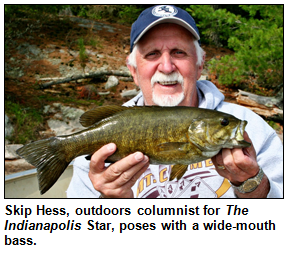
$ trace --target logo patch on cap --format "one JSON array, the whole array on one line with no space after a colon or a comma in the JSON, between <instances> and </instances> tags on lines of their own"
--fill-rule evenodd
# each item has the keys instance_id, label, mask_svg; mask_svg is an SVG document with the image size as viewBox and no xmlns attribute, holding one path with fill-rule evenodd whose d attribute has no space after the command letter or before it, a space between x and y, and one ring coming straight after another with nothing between
<instances>
[{"instance_id":1,"label":"logo patch on cap","mask_svg":"<svg viewBox=\"0 0 288 257\"><path fill-rule=\"evenodd\" d=\"M175 16L178 12L178 10L172 6L168 5L159 5L161 6L157 6L153 8L152 13L155 16L160 17L164 17Z\"/></svg>"}]
</instances>

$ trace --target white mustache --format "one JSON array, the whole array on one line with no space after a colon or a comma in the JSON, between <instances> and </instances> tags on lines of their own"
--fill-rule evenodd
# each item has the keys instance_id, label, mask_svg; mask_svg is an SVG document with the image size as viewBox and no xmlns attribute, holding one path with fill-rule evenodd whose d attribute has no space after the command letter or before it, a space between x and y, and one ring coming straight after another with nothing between
<instances>
[{"instance_id":1,"label":"white mustache","mask_svg":"<svg viewBox=\"0 0 288 257\"><path fill-rule=\"evenodd\" d=\"M164 85L170 85L178 83L182 85L183 85L184 80L182 75L180 73L176 72L174 72L170 74L164 74L158 71L156 71L154 75L153 75L151 79L151 84L153 88L154 86L154 84L157 83Z\"/></svg>"}]
</instances>

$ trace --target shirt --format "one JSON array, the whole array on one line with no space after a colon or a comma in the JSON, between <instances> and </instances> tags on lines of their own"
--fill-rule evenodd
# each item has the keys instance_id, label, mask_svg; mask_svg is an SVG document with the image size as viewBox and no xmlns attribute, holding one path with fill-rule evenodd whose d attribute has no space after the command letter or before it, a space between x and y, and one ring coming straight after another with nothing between
<instances>
[{"instance_id":1,"label":"shirt","mask_svg":"<svg viewBox=\"0 0 288 257\"><path fill-rule=\"evenodd\" d=\"M239 119L248 121L246 129L256 151L258 164L263 170L270 182L270 189L267 198L283 198L283 146L281 141L274 130L258 115L252 111L244 107L224 101L224 96L213 83L205 80L196 83L199 102L199 108L213 109L233 115ZM135 197L140 198L236 198L234 191L230 185L229 181L218 174L211 160L211 159L189 165L187 170L183 177L179 180L169 181L171 169L171 165L150 165L148 169L143 173L132 188ZM100 193L95 190L88 176L89 168L89 162L82 156L75 159L73 176L67 192L67 197L76 198L98 198ZM144 99L141 91L139 94L123 105L127 106L144 106Z\"/></svg>"}]
</instances>

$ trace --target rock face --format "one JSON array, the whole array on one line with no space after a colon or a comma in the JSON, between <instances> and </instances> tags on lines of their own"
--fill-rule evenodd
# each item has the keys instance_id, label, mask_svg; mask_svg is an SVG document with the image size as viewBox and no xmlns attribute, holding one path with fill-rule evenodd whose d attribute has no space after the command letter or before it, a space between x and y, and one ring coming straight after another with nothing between
<instances>
[{"instance_id":1,"label":"rock face","mask_svg":"<svg viewBox=\"0 0 288 257\"><path fill-rule=\"evenodd\" d=\"M5 175L6 175L17 172L22 171L23 171L35 168L35 167L27 162L23 159L16 159L18 160L9 161L5 161Z\"/></svg>"},{"instance_id":2,"label":"rock face","mask_svg":"<svg viewBox=\"0 0 288 257\"><path fill-rule=\"evenodd\" d=\"M11 136L14 130L12 124L11 124L9 119L7 115L5 113L5 138Z\"/></svg>"},{"instance_id":3,"label":"rock face","mask_svg":"<svg viewBox=\"0 0 288 257\"><path fill-rule=\"evenodd\" d=\"M17 172L27 170L35 168L25 160L20 158L16 153L16 150L24 145L18 144L12 144L10 145L5 145L5 175L6 175Z\"/></svg>"},{"instance_id":4,"label":"rock face","mask_svg":"<svg viewBox=\"0 0 288 257\"><path fill-rule=\"evenodd\" d=\"M6 161L7 159L9 160L17 159L21 158L17 155L16 150L23 146L22 144L12 144L8 145L5 145L5 157Z\"/></svg>"},{"instance_id":5,"label":"rock face","mask_svg":"<svg viewBox=\"0 0 288 257\"><path fill-rule=\"evenodd\" d=\"M71 134L84 129L84 127L80 124L79 119L84 112L83 110L67 106L65 106L60 103L54 103L51 105L45 105L43 113L53 115L47 122L48 125L51 131L45 131L41 133L51 136L55 136L66 135ZM18 155L16 154L16 150L22 146L21 144L10 145L6 144L5 147L5 175L34 168L35 167L31 165L23 159L20 159ZM9 119L5 114L5 136L13 132L13 128L11 124L9 126Z\"/></svg>"},{"instance_id":6,"label":"rock face","mask_svg":"<svg viewBox=\"0 0 288 257\"><path fill-rule=\"evenodd\" d=\"M123 90L121 94L122 97L132 97L137 95L140 91L136 89L131 89L133 90Z\"/></svg>"},{"instance_id":7,"label":"rock face","mask_svg":"<svg viewBox=\"0 0 288 257\"><path fill-rule=\"evenodd\" d=\"M107 83L105 85L105 89L107 89L117 86L119 83L119 81L117 77L115 76L109 76Z\"/></svg>"},{"instance_id":8,"label":"rock face","mask_svg":"<svg viewBox=\"0 0 288 257\"><path fill-rule=\"evenodd\" d=\"M53 103L52 105L48 105L44 107L44 112L47 113L54 114L53 118L49 119L47 123L50 128L55 134L57 136L62 135L66 135L74 133L83 129L84 129L82 125L78 122L80 117L84 112L83 110L71 107L65 106L59 103Z\"/></svg>"}]
</instances>

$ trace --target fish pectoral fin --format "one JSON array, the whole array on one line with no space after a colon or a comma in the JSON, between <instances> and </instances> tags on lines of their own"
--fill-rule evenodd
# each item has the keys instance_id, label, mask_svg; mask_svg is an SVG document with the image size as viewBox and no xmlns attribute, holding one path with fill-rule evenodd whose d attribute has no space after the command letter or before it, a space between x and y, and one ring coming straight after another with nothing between
<instances>
[{"instance_id":1,"label":"fish pectoral fin","mask_svg":"<svg viewBox=\"0 0 288 257\"><path fill-rule=\"evenodd\" d=\"M171 181L175 179L177 177L178 180L182 178L182 177L185 173L187 170L188 165L177 164L173 166L172 169L170 176L169 181Z\"/></svg>"},{"instance_id":2,"label":"fish pectoral fin","mask_svg":"<svg viewBox=\"0 0 288 257\"><path fill-rule=\"evenodd\" d=\"M122 111L127 110L128 107L122 106L110 105L108 106L104 106L98 107L94 109L88 111L81 115L80 120L79 120L82 126L87 127L91 126L96 123L117 113Z\"/></svg>"},{"instance_id":3,"label":"fish pectoral fin","mask_svg":"<svg viewBox=\"0 0 288 257\"><path fill-rule=\"evenodd\" d=\"M160 152L180 152L187 152L189 151L188 148L190 145L189 143L177 142L166 142L168 143L164 143L157 145L157 150Z\"/></svg>"}]
</instances>

